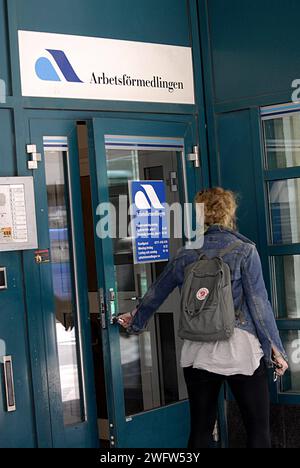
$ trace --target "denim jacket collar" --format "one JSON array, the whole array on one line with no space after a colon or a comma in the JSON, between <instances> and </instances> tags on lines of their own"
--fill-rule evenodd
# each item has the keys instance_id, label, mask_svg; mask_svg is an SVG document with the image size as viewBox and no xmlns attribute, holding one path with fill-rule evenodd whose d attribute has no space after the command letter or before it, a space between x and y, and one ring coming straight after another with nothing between
<instances>
[{"instance_id":1,"label":"denim jacket collar","mask_svg":"<svg viewBox=\"0 0 300 468\"><path fill-rule=\"evenodd\" d=\"M226 227L219 225L211 225L207 230L205 233L205 235L212 234L218 232L225 232L229 233L233 235L244 242L254 245L255 245L255 243L240 233L236 231Z\"/></svg>"}]
</instances>

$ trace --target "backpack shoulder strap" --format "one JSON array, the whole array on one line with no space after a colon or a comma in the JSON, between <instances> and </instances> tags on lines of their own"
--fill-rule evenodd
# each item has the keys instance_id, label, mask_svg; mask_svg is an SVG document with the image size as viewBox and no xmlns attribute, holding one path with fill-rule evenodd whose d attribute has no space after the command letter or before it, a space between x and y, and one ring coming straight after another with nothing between
<instances>
[{"instance_id":1,"label":"backpack shoulder strap","mask_svg":"<svg viewBox=\"0 0 300 468\"><path fill-rule=\"evenodd\" d=\"M223 249L220 251L218 256L221 258L232 251L237 247L243 243L242 241L238 241L233 243L232 243L227 247Z\"/></svg>"},{"instance_id":2,"label":"backpack shoulder strap","mask_svg":"<svg viewBox=\"0 0 300 468\"><path fill-rule=\"evenodd\" d=\"M198 257L197 261L204 259L208 259L207 258L203 250L201 249L195 249L195 251L198 255Z\"/></svg>"},{"instance_id":3,"label":"backpack shoulder strap","mask_svg":"<svg viewBox=\"0 0 300 468\"><path fill-rule=\"evenodd\" d=\"M232 251L237 247L244 243L241 241L237 241L233 243L232 243L228 246L220 251L218 255L216 256L219 258L221 258ZM196 249L195 251L197 252L198 256L198 260L204 259L208 259L207 258L203 250L201 249Z\"/></svg>"}]
</instances>

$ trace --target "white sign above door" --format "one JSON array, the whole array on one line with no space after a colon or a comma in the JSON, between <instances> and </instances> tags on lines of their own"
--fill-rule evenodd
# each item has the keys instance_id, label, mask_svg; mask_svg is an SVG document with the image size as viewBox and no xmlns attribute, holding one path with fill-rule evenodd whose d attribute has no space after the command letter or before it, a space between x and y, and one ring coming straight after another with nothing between
<instances>
[{"instance_id":1,"label":"white sign above door","mask_svg":"<svg viewBox=\"0 0 300 468\"><path fill-rule=\"evenodd\" d=\"M37 32L27 31L19 31L19 43L22 95L28 97L70 98L81 99L124 101L187 104L195 104L192 52L191 48L186 47L118 40Z\"/></svg>"}]
</instances>

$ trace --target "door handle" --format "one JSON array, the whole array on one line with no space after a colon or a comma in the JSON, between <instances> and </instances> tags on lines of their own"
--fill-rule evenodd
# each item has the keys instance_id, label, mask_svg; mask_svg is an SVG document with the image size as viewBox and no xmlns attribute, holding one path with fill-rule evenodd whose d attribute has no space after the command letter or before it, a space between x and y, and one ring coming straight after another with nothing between
<instances>
[{"instance_id":1,"label":"door handle","mask_svg":"<svg viewBox=\"0 0 300 468\"><path fill-rule=\"evenodd\" d=\"M113 288L110 288L108 292L108 296L109 314L109 320L111 325L113 325L115 323L116 315L116 309L115 298L116 300L115 292Z\"/></svg>"},{"instance_id":2,"label":"door handle","mask_svg":"<svg viewBox=\"0 0 300 468\"><path fill-rule=\"evenodd\" d=\"M104 290L103 288L99 288L98 292L100 309L100 314L99 318L101 322L101 327L102 329L106 329L106 306Z\"/></svg>"},{"instance_id":3,"label":"door handle","mask_svg":"<svg viewBox=\"0 0 300 468\"><path fill-rule=\"evenodd\" d=\"M124 299L122 300L126 301L132 301L130 302L138 301L142 299L142 297L133 297Z\"/></svg>"},{"instance_id":4,"label":"door handle","mask_svg":"<svg viewBox=\"0 0 300 468\"><path fill-rule=\"evenodd\" d=\"M6 393L7 411L8 412L12 412L16 411L16 404L15 395L14 382L13 369L12 356L5 356L3 359L4 369L5 389Z\"/></svg>"}]
</instances>

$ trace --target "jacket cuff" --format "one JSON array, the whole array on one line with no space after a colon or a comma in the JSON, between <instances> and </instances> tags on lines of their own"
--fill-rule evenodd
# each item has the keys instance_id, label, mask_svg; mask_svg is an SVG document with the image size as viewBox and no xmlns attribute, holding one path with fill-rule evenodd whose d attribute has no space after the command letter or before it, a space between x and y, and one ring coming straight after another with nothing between
<instances>
[{"instance_id":1,"label":"jacket cuff","mask_svg":"<svg viewBox=\"0 0 300 468\"><path fill-rule=\"evenodd\" d=\"M144 330L145 329L141 329L135 325L134 326L133 324L129 326L126 330L127 334L132 335L137 335L143 332Z\"/></svg>"}]
</instances>

